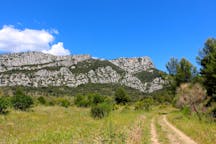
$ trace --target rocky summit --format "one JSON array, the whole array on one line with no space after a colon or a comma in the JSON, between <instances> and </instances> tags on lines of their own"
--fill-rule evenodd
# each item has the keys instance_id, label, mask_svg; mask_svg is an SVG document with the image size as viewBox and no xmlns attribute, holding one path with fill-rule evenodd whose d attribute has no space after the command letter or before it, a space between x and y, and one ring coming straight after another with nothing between
<instances>
[{"instance_id":1,"label":"rocky summit","mask_svg":"<svg viewBox=\"0 0 216 144\"><path fill-rule=\"evenodd\" d=\"M106 84L118 84L133 88L139 90L143 92L149 93L163 88L165 81L161 78L160 73L154 66L153 63L149 57L129 58L121 58L113 60L109 60L95 59L88 55L81 55L59 56L54 56L49 54L45 54L40 52L26 52L20 53L8 54L0 55L0 86L16 86L39 87L60 86L77 87L77 86L89 83Z\"/></svg>"}]
</instances>

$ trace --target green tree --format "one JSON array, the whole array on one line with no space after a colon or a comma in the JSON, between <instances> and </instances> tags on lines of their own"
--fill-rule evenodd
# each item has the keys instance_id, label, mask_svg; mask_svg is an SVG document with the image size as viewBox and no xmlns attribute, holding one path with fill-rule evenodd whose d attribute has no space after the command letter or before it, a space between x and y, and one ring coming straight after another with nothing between
<instances>
[{"instance_id":1,"label":"green tree","mask_svg":"<svg viewBox=\"0 0 216 144\"><path fill-rule=\"evenodd\" d=\"M117 104L125 104L130 101L130 98L127 94L123 88L118 88L115 93L115 100Z\"/></svg>"},{"instance_id":2,"label":"green tree","mask_svg":"<svg viewBox=\"0 0 216 144\"><path fill-rule=\"evenodd\" d=\"M178 86L182 83L183 83L192 82L190 81L194 78L192 77L195 77L197 72L196 71L196 67L193 66L189 61L184 58L183 57L177 66L177 72L175 77L176 79L177 86Z\"/></svg>"},{"instance_id":3,"label":"green tree","mask_svg":"<svg viewBox=\"0 0 216 144\"><path fill-rule=\"evenodd\" d=\"M166 65L167 71L168 69L169 74L173 76L176 75L177 71L178 61L178 59L177 59L173 57L172 57Z\"/></svg>"},{"instance_id":4,"label":"green tree","mask_svg":"<svg viewBox=\"0 0 216 144\"><path fill-rule=\"evenodd\" d=\"M198 55L197 59L201 66L201 70L200 73L203 78L203 83L205 87L207 90L207 94L213 98L215 101L216 99L216 39L212 38L210 38L205 42L204 47L199 53L199 57Z\"/></svg>"},{"instance_id":5,"label":"green tree","mask_svg":"<svg viewBox=\"0 0 216 144\"><path fill-rule=\"evenodd\" d=\"M179 61L175 58L171 58L169 62L166 65L166 67L170 75L169 76L170 86L172 91L175 91L178 86L182 83L184 83L191 82L196 76L197 78L198 73L196 67L193 66L187 59L183 58Z\"/></svg>"}]
</instances>

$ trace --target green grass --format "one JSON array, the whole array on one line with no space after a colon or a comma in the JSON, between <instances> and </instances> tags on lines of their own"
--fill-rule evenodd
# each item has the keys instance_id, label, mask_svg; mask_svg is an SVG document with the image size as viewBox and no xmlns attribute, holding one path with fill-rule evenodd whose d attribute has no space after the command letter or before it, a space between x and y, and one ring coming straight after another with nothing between
<instances>
[{"instance_id":1,"label":"green grass","mask_svg":"<svg viewBox=\"0 0 216 144\"><path fill-rule=\"evenodd\" d=\"M132 106L123 107L123 106L116 110L111 112L109 116L102 119L96 120L91 117L89 108L70 107L66 108L58 106L43 106L39 105L26 112L9 109L9 113L5 115L0 115L0 143L25 144L57 144L62 143L66 144L77 143L119 143L117 144L131 143L131 139L135 138L144 144L151 144L150 126L152 117L155 117L155 124L159 140L162 143L168 143L167 135L168 131L165 131L159 122L160 120L160 114L164 114L166 113L170 122L189 136L194 139L197 143L204 144L212 144L216 143L216 123L203 121L199 121L195 116L187 117L182 114L182 113L168 106L154 107L150 112L142 111L135 111Z\"/></svg>"},{"instance_id":2,"label":"green grass","mask_svg":"<svg viewBox=\"0 0 216 144\"><path fill-rule=\"evenodd\" d=\"M174 125L197 142L199 144L215 144L216 142L216 122L211 122L211 121L204 118L200 121L196 116L187 116L183 115L180 111L176 110L168 115L168 120Z\"/></svg>"},{"instance_id":3,"label":"green grass","mask_svg":"<svg viewBox=\"0 0 216 144\"><path fill-rule=\"evenodd\" d=\"M69 144L70 143L109 143L125 143L129 134L129 130L138 117L144 113L140 111L126 110L120 111L122 110L112 112L109 117L99 120L93 119L90 115L90 110L86 108L81 108L73 107L65 108L57 106L38 106L27 112L10 110L10 113L6 115L0 115L0 143L20 143L24 144L30 143L37 144L44 143L48 144L59 143ZM146 138L148 135L143 134ZM145 127L145 125L142 126Z\"/></svg>"},{"instance_id":4,"label":"green grass","mask_svg":"<svg viewBox=\"0 0 216 144\"><path fill-rule=\"evenodd\" d=\"M160 121L162 121L158 119L162 117L158 117L158 115L155 120L155 125L158 136L159 141L161 144L165 144L169 143L169 139L167 137L167 132L165 128L163 127L162 126L159 122Z\"/></svg>"}]
</instances>

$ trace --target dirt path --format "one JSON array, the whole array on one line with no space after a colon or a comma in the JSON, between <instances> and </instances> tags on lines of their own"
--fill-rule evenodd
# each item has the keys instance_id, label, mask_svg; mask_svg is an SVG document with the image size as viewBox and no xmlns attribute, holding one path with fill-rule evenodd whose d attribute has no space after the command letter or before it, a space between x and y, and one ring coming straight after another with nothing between
<instances>
[{"instance_id":1,"label":"dirt path","mask_svg":"<svg viewBox=\"0 0 216 144\"><path fill-rule=\"evenodd\" d=\"M151 123L151 138L152 144L159 144L158 138L156 137L158 137L157 134L155 126L155 118L152 118Z\"/></svg>"},{"instance_id":2,"label":"dirt path","mask_svg":"<svg viewBox=\"0 0 216 144\"><path fill-rule=\"evenodd\" d=\"M180 138L176 135L175 131L171 130L165 122L162 116L161 115L158 119L158 122L162 129L164 134L166 137L167 140L168 138L168 142L171 144L184 144Z\"/></svg>"},{"instance_id":3,"label":"dirt path","mask_svg":"<svg viewBox=\"0 0 216 144\"><path fill-rule=\"evenodd\" d=\"M168 136L168 137L170 140L170 141L175 143L176 144L176 138L175 140L174 135L180 140L179 143L188 144L197 144L196 142L192 140L192 139L176 128L171 124L167 121L166 115L163 115L163 119L162 119L165 125L168 126L168 127L173 133L171 137Z\"/></svg>"},{"instance_id":4,"label":"dirt path","mask_svg":"<svg viewBox=\"0 0 216 144\"><path fill-rule=\"evenodd\" d=\"M162 131L169 141L170 144L197 144L196 142L192 140L192 139L176 128L170 123L167 120L166 115L162 115L164 116L159 116L156 120L157 123L161 126L162 130ZM157 134L157 130L155 126L155 116L151 121L151 140L152 144L160 144L159 138Z\"/></svg>"}]
</instances>

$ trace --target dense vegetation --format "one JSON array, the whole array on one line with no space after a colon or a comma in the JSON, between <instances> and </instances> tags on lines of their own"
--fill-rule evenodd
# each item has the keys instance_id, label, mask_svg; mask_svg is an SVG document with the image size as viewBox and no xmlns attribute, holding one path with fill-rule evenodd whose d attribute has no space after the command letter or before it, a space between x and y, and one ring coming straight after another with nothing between
<instances>
[{"instance_id":1,"label":"dense vegetation","mask_svg":"<svg viewBox=\"0 0 216 144\"><path fill-rule=\"evenodd\" d=\"M199 56L196 58L201 66L200 72L198 72L196 68L190 62L183 57L179 62L178 59L172 58L170 60L167 64L166 67L170 75L169 76L170 84L172 91L176 94L175 101L176 106L182 109L186 109L187 106L191 113L195 112L201 120L201 115L206 114L210 116L216 117L216 76L215 78L216 72L216 41L213 37L212 39L208 39L204 45L204 48L199 52Z\"/></svg>"},{"instance_id":2,"label":"dense vegetation","mask_svg":"<svg viewBox=\"0 0 216 144\"><path fill-rule=\"evenodd\" d=\"M99 68L100 67L104 67L109 66L113 68L111 69L113 69L120 74L123 74L124 72L124 70L123 70L117 66L106 60L92 59L88 60L86 60L82 62L77 63L77 65L75 65L76 68L70 70L74 73L86 73L90 71L91 70L95 70Z\"/></svg>"},{"instance_id":3,"label":"dense vegetation","mask_svg":"<svg viewBox=\"0 0 216 144\"><path fill-rule=\"evenodd\" d=\"M21 110L26 110L30 108L33 104L33 100L32 97L26 95L19 89L18 88L15 94L11 99L12 106L16 109Z\"/></svg>"},{"instance_id":4,"label":"dense vegetation","mask_svg":"<svg viewBox=\"0 0 216 144\"><path fill-rule=\"evenodd\" d=\"M101 95L109 96L113 96L115 94L115 90L119 88L119 87L123 87L128 94L132 99L132 101L135 101L144 97L146 94L143 93L138 90L128 87L119 85L117 84L99 84L87 83L89 84L81 85L75 88L67 87L42 87L38 88L32 87L2 87L1 90L4 95L13 95L17 88L21 88L26 95L37 96L53 96L57 97L68 96L75 96L78 94L86 95L90 93L97 93Z\"/></svg>"},{"instance_id":5,"label":"dense vegetation","mask_svg":"<svg viewBox=\"0 0 216 144\"><path fill-rule=\"evenodd\" d=\"M136 77L140 79L138 80L141 80L142 83L148 82L152 82L156 77L163 77L161 76L165 75L165 73L156 69L150 69L147 71L142 71L135 74Z\"/></svg>"}]
</instances>

